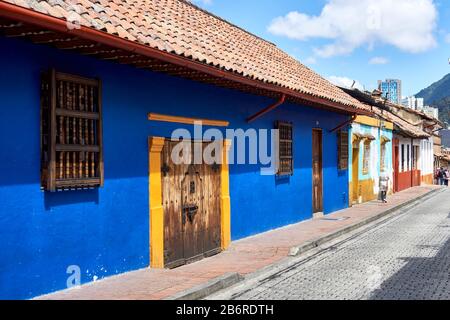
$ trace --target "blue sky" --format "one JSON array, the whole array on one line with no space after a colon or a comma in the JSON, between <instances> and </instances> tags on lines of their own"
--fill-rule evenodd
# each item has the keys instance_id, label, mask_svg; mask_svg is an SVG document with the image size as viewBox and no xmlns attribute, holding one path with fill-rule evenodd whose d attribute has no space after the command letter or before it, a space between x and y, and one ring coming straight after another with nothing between
<instances>
[{"instance_id":1,"label":"blue sky","mask_svg":"<svg viewBox=\"0 0 450 320\"><path fill-rule=\"evenodd\" d=\"M450 56L450 2L446 0L278 0L195 0L194 2L209 11L273 43L323 76L340 84L345 84L354 79L363 87L370 90L375 89L378 79L397 78L403 80L403 95L413 95L450 72L448 60Z\"/></svg>"}]
</instances>

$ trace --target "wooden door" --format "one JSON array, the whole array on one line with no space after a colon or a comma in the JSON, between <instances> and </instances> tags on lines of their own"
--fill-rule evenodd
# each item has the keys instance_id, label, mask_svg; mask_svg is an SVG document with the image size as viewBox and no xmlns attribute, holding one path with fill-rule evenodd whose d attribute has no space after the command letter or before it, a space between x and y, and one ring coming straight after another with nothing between
<instances>
[{"instance_id":1,"label":"wooden door","mask_svg":"<svg viewBox=\"0 0 450 320\"><path fill-rule=\"evenodd\" d=\"M398 146L394 146L393 159L393 172L394 170L393 176L394 192L398 192L399 190L399 169L400 171L399 164L399 146L397 145Z\"/></svg>"},{"instance_id":2,"label":"wooden door","mask_svg":"<svg viewBox=\"0 0 450 320\"><path fill-rule=\"evenodd\" d=\"M186 163L186 162L174 164L172 156L172 152L178 141L166 140L162 155L162 193L164 213L164 258L166 267L172 268L198 260L204 257L220 252L221 245L220 206L220 166L216 165ZM183 142L188 144L187 150L193 155L194 142ZM175 159L185 156L181 152ZM200 142L203 146L202 150L208 143Z\"/></svg>"},{"instance_id":3,"label":"wooden door","mask_svg":"<svg viewBox=\"0 0 450 320\"><path fill-rule=\"evenodd\" d=\"M322 157L322 131L318 129L313 129L312 136L312 151L313 183L313 213L323 212L323 190Z\"/></svg>"},{"instance_id":4,"label":"wooden door","mask_svg":"<svg viewBox=\"0 0 450 320\"><path fill-rule=\"evenodd\" d=\"M204 181L203 176L201 173L201 165L196 165L192 164L187 166L186 170L181 173L181 214L182 224L184 256L185 262L198 259L203 253L204 221L204 213L203 209L204 201Z\"/></svg>"},{"instance_id":5,"label":"wooden door","mask_svg":"<svg viewBox=\"0 0 450 320\"><path fill-rule=\"evenodd\" d=\"M352 204L354 203L358 203L359 193L359 145L357 148L353 148L352 161Z\"/></svg>"}]
</instances>

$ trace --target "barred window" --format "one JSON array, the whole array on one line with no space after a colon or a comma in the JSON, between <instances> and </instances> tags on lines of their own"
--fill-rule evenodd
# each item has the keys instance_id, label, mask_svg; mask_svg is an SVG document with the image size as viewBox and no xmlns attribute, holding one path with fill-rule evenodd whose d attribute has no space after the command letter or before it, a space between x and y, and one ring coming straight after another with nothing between
<instances>
[{"instance_id":1,"label":"barred window","mask_svg":"<svg viewBox=\"0 0 450 320\"><path fill-rule=\"evenodd\" d=\"M49 191L98 187L103 185L102 121L101 90L101 82L96 79L89 79L62 73L52 70L43 74L41 86L41 184L43 189Z\"/></svg>"},{"instance_id":2,"label":"barred window","mask_svg":"<svg viewBox=\"0 0 450 320\"><path fill-rule=\"evenodd\" d=\"M339 170L345 170L348 168L349 150L349 136L348 131L340 130L338 133L338 166Z\"/></svg>"},{"instance_id":3,"label":"barred window","mask_svg":"<svg viewBox=\"0 0 450 320\"><path fill-rule=\"evenodd\" d=\"M279 148L278 175L293 175L293 128L291 123L283 122L277 122L276 127L279 131Z\"/></svg>"},{"instance_id":4,"label":"barred window","mask_svg":"<svg viewBox=\"0 0 450 320\"><path fill-rule=\"evenodd\" d=\"M362 172L363 174L367 174L369 173L370 161L370 150L371 140L368 139L364 141L363 160L363 165Z\"/></svg>"},{"instance_id":5,"label":"barred window","mask_svg":"<svg viewBox=\"0 0 450 320\"><path fill-rule=\"evenodd\" d=\"M386 143L381 143L380 156L380 170L381 172L385 172L386 170Z\"/></svg>"}]
</instances>

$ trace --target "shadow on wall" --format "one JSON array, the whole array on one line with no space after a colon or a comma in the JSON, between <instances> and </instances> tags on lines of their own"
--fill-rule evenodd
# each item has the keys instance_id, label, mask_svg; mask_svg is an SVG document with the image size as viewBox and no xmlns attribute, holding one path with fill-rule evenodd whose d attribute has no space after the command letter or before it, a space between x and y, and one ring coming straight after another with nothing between
<instances>
[{"instance_id":1,"label":"shadow on wall","mask_svg":"<svg viewBox=\"0 0 450 320\"><path fill-rule=\"evenodd\" d=\"M449 277L448 270L450 270L450 239L442 246L417 246L425 252L435 249L438 250L437 255L430 257L402 258L407 263L398 272L382 283L381 288L376 290L370 297L371 300L435 300L450 299L450 288L448 280ZM450 224L442 224L437 227L450 230Z\"/></svg>"},{"instance_id":2,"label":"shadow on wall","mask_svg":"<svg viewBox=\"0 0 450 320\"><path fill-rule=\"evenodd\" d=\"M81 190L59 191L51 193L52 192L44 192L44 202L45 210L50 210L55 207L77 204L84 204L88 203L99 204L99 191L96 187L96 189Z\"/></svg>"},{"instance_id":3,"label":"shadow on wall","mask_svg":"<svg viewBox=\"0 0 450 320\"><path fill-rule=\"evenodd\" d=\"M284 184L290 184L291 176L288 175L280 176L275 175L275 184L276 186Z\"/></svg>"}]
</instances>

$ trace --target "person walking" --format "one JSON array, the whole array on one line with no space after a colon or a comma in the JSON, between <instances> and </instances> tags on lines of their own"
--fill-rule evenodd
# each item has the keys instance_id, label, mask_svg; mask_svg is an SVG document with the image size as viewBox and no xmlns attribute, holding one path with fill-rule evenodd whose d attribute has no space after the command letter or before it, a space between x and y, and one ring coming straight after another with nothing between
<instances>
[{"instance_id":1,"label":"person walking","mask_svg":"<svg viewBox=\"0 0 450 320\"><path fill-rule=\"evenodd\" d=\"M434 173L435 182L437 185L441 185L440 176L439 178L440 174L440 168L436 168L436 169Z\"/></svg>"},{"instance_id":2,"label":"person walking","mask_svg":"<svg viewBox=\"0 0 450 320\"><path fill-rule=\"evenodd\" d=\"M379 184L381 196L381 200L383 203L387 203L387 199L386 199L389 186L389 178L386 174L382 174L379 179L380 180Z\"/></svg>"},{"instance_id":3,"label":"person walking","mask_svg":"<svg viewBox=\"0 0 450 320\"><path fill-rule=\"evenodd\" d=\"M445 182L444 177L444 168L442 167L439 168L441 169L438 169L437 175L438 185L444 185Z\"/></svg>"},{"instance_id":4,"label":"person walking","mask_svg":"<svg viewBox=\"0 0 450 320\"><path fill-rule=\"evenodd\" d=\"M443 173L444 185L447 186L449 185L450 173L448 169L449 168L446 168Z\"/></svg>"}]
</instances>

